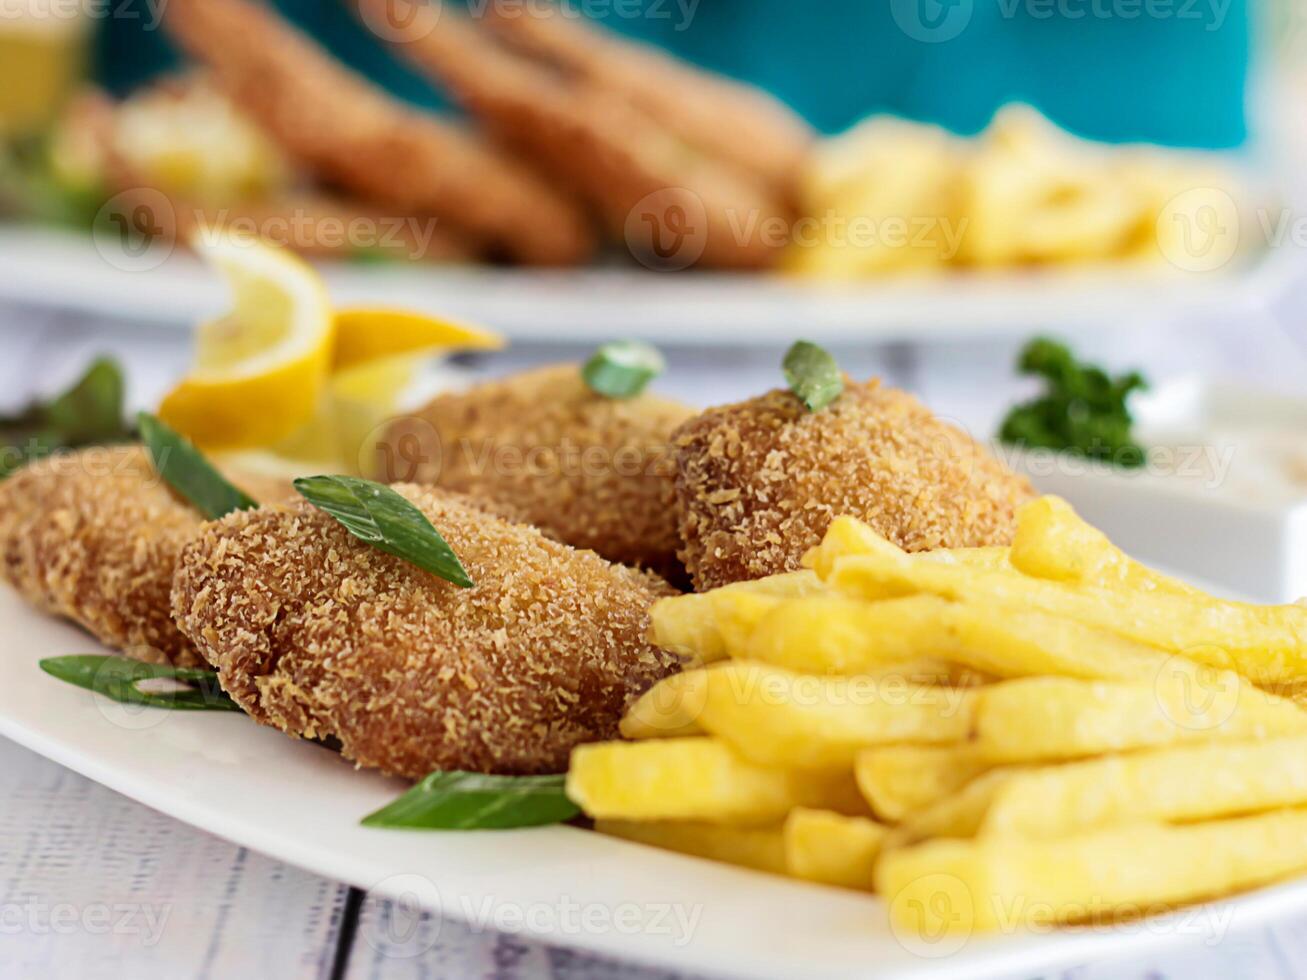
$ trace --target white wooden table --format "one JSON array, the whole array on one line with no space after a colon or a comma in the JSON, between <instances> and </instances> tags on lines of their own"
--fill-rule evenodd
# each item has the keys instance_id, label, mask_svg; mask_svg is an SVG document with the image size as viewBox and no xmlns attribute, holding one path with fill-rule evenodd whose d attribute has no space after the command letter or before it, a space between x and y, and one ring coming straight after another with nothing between
<instances>
[{"instance_id":1,"label":"white wooden table","mask_svg":"<svg viewBox=\"0 0 1307 980\"><path fill-rule=\"evenodd\" d=\"M0 739L0 980L35 978L321 978L492 978L554 977L580 980L664 978L664 974L432 920L236 846L172 820ZM186 363L188 338L181 330L102 322L26 308L0 308L0 408L13 408L72 379L95 353L113 353L127 368L133 405L150 406ZM1307 334L1294 315L1302 306L1295 298L1261 319L1225 323L1215 311L1209 322L1167 326L1133 335L1077 339L1078 348L1120 366L1139 364L1156 377L1201 370L1287 388L1307 385ZM937 411L985 437L1004 407L1024 390L1011 374L1014 345L973 343L944 349L901 344L876 349L836 351L843 365L856 376L876 374L916 391ZM1066 972L1067 980L1212 977L1291 978L1307 975L1307 917L1251 936L1153 962L1097 963ZM779 350L669 350L671 369L661 389L702 404L736 399L777 384ZM525 364L580 355L576 349L532 347L473 364L474 370L499 373Z\"/></svg>"}]
</instances>

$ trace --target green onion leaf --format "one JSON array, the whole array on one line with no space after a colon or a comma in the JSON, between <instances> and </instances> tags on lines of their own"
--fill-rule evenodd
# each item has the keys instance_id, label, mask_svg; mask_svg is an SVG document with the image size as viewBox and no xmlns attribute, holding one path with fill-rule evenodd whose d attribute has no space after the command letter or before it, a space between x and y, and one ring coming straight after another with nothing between
<instances>
[{"instance_id":1,"label":"green onion leaf","mask_svg":"<svg viewBox=\"0 0 1307 980\"><path fill-rule=\"evenodd\" d=\"M474 584L451 547L421 511L398 493L384 485L356 477L323 475L296 479L293 485L309 502L341 523L351 534L378 549L395 556L466 589Z\"/></svg>"},{"instance_id":2,"label":"green onion leaf","mask_svg":"<svg viewBox=\"0 0 1307 980\"><path fill-rule=\"evenodd\" d=\"M138 417L139 429L155 470L169 485L194 506L209 520L215 520L235 511L252 509L258 506L256 502L225 479L191 442L150 414L142 412Z\"/></svg>"},{"instance_id":3,"label":"green onion leaf","mask_svg":"<svg viewBox=\"0 0 1307 980\"><path fill-rule=\"evenodd\" d=\"M788 350L783 362L783 373L789 387L811 413L820 411L834 401L843 391L843 376L836 361L827 351L813 343L800 340Z\"/></svg>"},{"instance_id":4,"label":"green onion leaf","mask_svg":"<svg viewBox=\"0 0 1307 980\"><path fill-rule=\"evenodd\" d=\"M98 444L126 439L129 434L123 421L124 383L121 371L114 361L102 357L96 359L74 386L50 402L45 409L45 423L58 433L63 441L71 445Z\"/></svg>"},{"instance_id":5,"label":"green onion leaf","mask_svg":"<svg viewBox=\"0 0 1307 980\"><path fill-rule=\"evenodd\" d=\"M96 692L118 702L173 709L238 711L242 710L219 685L216 672L144 663L118 656L90 655L71 655L41 660L38 665L47 673L68 683Z\"/></svg>"},{"instance_id":6,"label":"green onion leaf","mask_svg":"<svg viewBox=\"0 0 1307 980\"><path fill-rule=\"evenodd\" d=\"M26 463L58 451L128 441L134 436L123 420L124 383L121 370L113 359L102 357L96 359L72 387L50 400L34 402L16 414L0 417L0 480Z\"/></svg>"},{"instance_id":7,"label":"green onion leaf","mask_svg":"<svg viewBox=\"0 0 1307 980\"><path fill-rule=\"evenodd\" d=\"M361 824L373 827L460 830L524 828L560 823L577 816L580 811L565 795L563 775L533 776L499 776L460 771L438 772L427 776L394 802L364 818Z\"/></svg>"},{"instance_id":8,"label":"green onion leaf","mask_svg":"<svg viewBox=\"0 0 1307 980\"><path fill-rule=\"evenodd\" d=\"M583 381L596 393L614 399L626 399L639 395L652 380L664 372L667 364L661 353L651 345L636 340L624 340L603 344L582 368Z\"/></svg>"}]
</instances>

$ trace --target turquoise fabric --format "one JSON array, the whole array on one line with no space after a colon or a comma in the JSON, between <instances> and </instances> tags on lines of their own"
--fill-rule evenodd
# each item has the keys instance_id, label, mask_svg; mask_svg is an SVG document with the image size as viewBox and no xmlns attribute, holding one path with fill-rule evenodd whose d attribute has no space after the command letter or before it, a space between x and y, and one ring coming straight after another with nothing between
<instances>
[{"instance_id":1,"label":"turquoise fabric","mask_svg":"<svg viewBox=\"0 0 1307 980\"><path fill-rule=\"evenodd\" d=\"M936 122L966 134L982 128L997 107L1011 100L1030 101L1073 132L1103 140L1147 140L1176 145L1229 148L1245 140L1244 98L1249 62L1248 0L573 0L574 5L628 34L656 42L699 63L760 84L779 94L825 132L839 131L872 112L885 111ZM277 0L277 5L330 46L342 58L417 104L440 106L444 99L358 27L339 0ZM163 36L142 30L141 21L107 21L100 45L102 75L115 90L129 87L173 62Z\"/></svg>"}]
</instances>

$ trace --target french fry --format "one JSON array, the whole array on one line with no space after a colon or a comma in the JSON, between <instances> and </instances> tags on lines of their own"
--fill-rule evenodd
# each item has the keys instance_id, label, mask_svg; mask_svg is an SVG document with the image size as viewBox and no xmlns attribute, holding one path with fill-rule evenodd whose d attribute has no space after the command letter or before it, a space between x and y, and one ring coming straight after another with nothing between
<instances>
[{"instance_id":1,"label":"french fry","mask_svg":"<svg viewBox=\"0 0 1307 980\"><path fill-rule=\"evenodd\" d=\"M948 634L946 620L949 602L930 596L917 596L875 603L836 595L819 595L781 601L758 622L742 657L797 671L818 674L866 674L920 657L948 656L955 644Z\"/></svg>"},{"instance_id":2,"label":"french fry","mask_svg":"<svg viewBox=\"0 0 1307 980\"><path fill-rule=\"evenodd\" d=\"M1106 629L1142 644L1153 646L1220 669L1232 669L1261 684L1289 681L1307 674L1307 608L1300 606L1257 606L1202 597L1078 587L1013 573L980 570L937 563L863 555L838 559L828 581L846 594L878 599L924 594L954 600L984 603L1001 615L1010 609L1033 610Z\"/></svg>"},{"instance_id":3,"label":"french fry","mask_svg":"<svg viewBox=\"0 0 1307 980\"><path fill-rule=\"evenodd\" d=\"M1178 747L1013 772L996 770L988 788L980 778L954 799L971 795L969 806L955 809L955 813L968 811L977 817L969 832L985 835L1037 838L1070 835L1112 825L1152 821L1189 822L1307 804L1307 735L1253 742ZM926 810L908 821L928 836L969 836L964 823L954 823L947 833L936 828Z\"/></svg>"},{"instance_id":4,"label":"french fry","mask_svg":"<svg viewBox=\"0 0 1307 980\"><path fill-rule=\"evenodd\" d=\"M804 566L815 571L816 575L823 581L829 578L837 561L845 557L875 555L893 558L907 558L908 554L858 519L848 516L841 516L834 519L828 528L821 543L809 550L803 559Z\"/></svg>"},{"instance_id":5,"label":"french fry","mask_svg":"<svg viewBox=\"0 0 1307 980\"><path fill-rule=\"evenodd\" d=\"M850 772L798 771L760 767L746 761L721 742L710 738L681 738L631 742L611 742L582 745L573 750L566 785L567 796L588 815L597 819L697 821L759 825L780 820L795 806L808 806L859 815L867 812Z\"/></svg>"},{"instance_id":6,"label":"french fry","mask_svg":"<svg viewBox=\"0 0 1307 980\"><path fill-rule=\"evenodd\" d=\"M891 822L898 822L911 813L924 808L956 792L993 766L972 746L919 746L899 745L863 750L855 759L855 775L859 788L877 816Z\"/></svg>"},{"instance_id":7,"label":"french fry","mask_svg":"<svg viewBox=\"0 0 1307 980\"><path fill-rule=\"evenodd\" d=\"M875 745L907 742L933 744L957 742L970 735L975 698L982 689L960 689L915 685L901 679L824 677L796 673L739 660L709 672L700 724L709 732L725 740L743 756L760 765L807 768L851 768L859 750Z\"/></svg>"},{"instance_id":8,"label":"french fry","mask_svg":"<svg viewBox=\"0 0 1307 980\"><path fill-rule=\"evenodd\" d=\"M668 676L656 683L629 707L619 726L620 733L624 738L633 740L684 737L705 734L699 723L706 690L705 668L697 668Z\"/></svg>"},{"instance_id":9,"label":"french fry","mask_svg":"<svg viewBox=\"0 0 1307 980\"><path fill-rule=\"evenodd\" d=\"M708 593L724 652L726 657L741 657L745 652L758 624L775 608L787 600L778 596L743 590L731 591L727 588Z\"/></svg>"},{"instance_id":10,"label":"french fry","mask_svg":"<svg viewBox=\"0 0 1307 980\"><path fill-rule=\"evenodd\" d=\"M649 640L655 645L672 652L705 663L723 658L726 654L713 612L710 593L682 595L660 599L651 606Z\"/></svg>"},{"instance_id":11,"label":"french fry","mask_svg":"<svg viewBox=\"0 0 1307 980\"><path fill-rule=\"evenodd\" d=\"M1018 777L1034 770L1017 767L1006 767L991 770L978 776L955 793L939 799L929 806L909 814L894 830L886 845L887 849L904 847L924 840L938 838L971 838L979 834L993 805L1005 786ZM1045 767L1050 770L1060 767Z\"/></svg>"},{"instance_id":12,"label":"french fry","mask_svg":"<svg viewBox=\"0 0 1307 980\"><path fill-rule=\"evenodd\" d=\"M783 842L787 871L794 877L825 884L868 891L872 889L874 865L887 832L884 826L864 817L851 817L828 811L796 807L788 816L783 827Z\"/></svg>"},{"instance_id":13,"label":"french fry","mask_svg":"<svg viewBox=\"0 0 1307 980\"><path fill-rule=\"evenodd\" d=\"M749 828L700 823L626 821L621 820L597 820L594 827L598 832L651 846L776 874L786 874L788 870L786 842L779 827Z\"/></svg>"},{"instance_id":14,"label":"french fry","mask_svg":"<svg viewBox=\"0 0 1307 980\"><path fill-rule=\"evenodd\" d=\"M650 641L659 647L707 663L727 657L727 649L718 620L719 604L728 603L733 596L758 597L760 601L751 605L761 616L769 607L766 598L786 599L824 591L824 586L812 571L804 570L753 581L736 583L708 593L690 594L660 599L651 609ZM733 625L737 632L744 621L739 613Z\"/></svg>"},{"instance_id":15,"label":"french fry","mask_svg":"<svg viewBox=\"0 0 1307 980\"><path fill-rule=\"evenodd\" d=\"M1012 570L1013 566L1010 556L1010 549L1005 547L974 547L970 548L940 549L918 553L915 557L921 560L937 561L942 563L994 570Z\"/></svg>"},{"instance_id":16,"label":"french fry","mask_svg":"<svg viewBox=\"0 0 1307 980\"><path fill-rule=\"evenodd\" d=\"M919 595L875 601L827 595L781 601L757 623L744 657L800 672L851 675L876 672L914 657L947 659L984 673L1007 678L1048 674L1095 679L1151 681L1175 657L1112 633L1044 613L1007 609L997 617L992 608L975 602L950 602L935 596Z\"/></svg>"},{"instance_id":17,"label":"french fry","mask_svg":"<svg viewBox=\"0 0 1307 980\"><path fill-rule=\"evenodd\" d=\"M1210 684L1192 684L1190 675L1164 676L1153 684L1094 682L1048 677L1007 681L975 691L974 744L980 755L994 763L1067 760L1107 753L1204 740L1262 738L1307 732L1307 714L1294 704L1242 683L1235 675L1223 673Z\"/></svg>"},{"instance_id":18,"label":"french fry","mask_svg":"<svg viewBox=\"0 0 1307 980\"><path fill-rule=\"evenodd\" d=\"M1101 920L1159 910L1169 905L1206 898L1270 882L1307 868L1307 809L1288 809L1254 816L1179 826L1140 824L1069 837L1033 841L1011 838L933 841L884 853L876 865L875 889L887 899L897 929L927 935L1013 928L1023 925Z\"/></svg>"},{"instance_id":19,"label":"french fry","mask_svg":"<svg viewBox=\"0 0 1307 980\"><path fill-rule=\"evenodd\" d=\"M955 644L948 656L975 669L1008 678L1048 675L1087 679L1153 681L1164 671L1187 669L1195 673L1211 670L1195 664L1187 668L1180 659L1157 649L1082 623L1039 612L1005 608L998 615L993 608L974 601L949 604L944 618ZM886 600L905 603L908 599Z\"/></svg>"},{"instance_id":20,"label":"french fry","mask_svg":"<svg viewBox=\"0 0 1307 980\"><path fill-rule=\"evenodd\" d=\"M1185 583L1153 571L1131 559L1113 545L1103 533L1080 518L1063 498L1050 495L1038 498L1022 507L1017 514L1017 528L1010 554L1012 566L1029 576L1094 586L1189 596L1200 595L1199 591Z\"/></svg>"}]
</instances>

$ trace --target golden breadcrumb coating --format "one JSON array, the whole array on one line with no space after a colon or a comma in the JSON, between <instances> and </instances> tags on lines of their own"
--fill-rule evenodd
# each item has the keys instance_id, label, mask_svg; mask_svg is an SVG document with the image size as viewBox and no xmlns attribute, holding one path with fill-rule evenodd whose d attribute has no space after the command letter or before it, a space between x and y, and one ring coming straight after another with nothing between
<instances>
[{"instance_id":1,"label":"golden breadcrumb coating","mask_svg":"<svg viewBox=\"0 0 1307 980\"><path fill-rule=\"evenodd\" d=\"M76 621L103 643L138 659L188 666L204 665L171 620L170 589L178 552L204 522L201 514L175 494L158 476L140 446L96 447L54 456L26 465L0 484L0 576L38 609ZM279 500L293 492L286 482L246 474L228 473L247 493L259 500Z\"/></svg>"},{"instance_id":2,"label":"golden breadcrumb coating","mask_svg":"<svg viewBox=\"0 0 1307 980\"><path fill-rule=\"evenodd\" d=\"M465 590L363 543L304 501L235 514L207 525L182 555L172 595L175 620L219 672L222 685L254 719L298 737L335 738L347 759L414 779L440 768L536 774L565 770L570 749L581 742L614 738L623 708L656 680L678 668L677 658L647 644L648 606L669 589L656 578L548 540L536 530L491 517L434 488L400 484L394 488L425 512L459 556L476 585Z\"/></svg>"},{"instance_id":3,"label":"golden breadcrumb coating","mask_svg":"<svg viewBox=\"0 0 1307 980\"><path fill-rule=\"evenodd\" d=\"M531 61L498 42L447 5L439 9L407 0L354 0L367 22L390 16L421 27L394 44L396 52L449 91L500 144L536 165L557 184L589 203L611 236L647 265L755 270L775 264L788 241L792 216L789 201L762 177L689 143L620 92L577 77L567 77L549 65Z\"/></svg>"},{"instance_id":4,"label":"golden breadcrumb coating","mask_svg":"<svg viewBox=\"0 0 1307 980\"><path fill-rule=\"evenodd\" d=\"M710 72L675 58L659 48L632 41L589 20L567 15L557 5L493 1L488 4L486 23L515 48L606 91L621 95L677 136L711 156L759 177L784 199L793 197L795 179L816 137L810 126L785 104L759 88Z\"/></svg>"},{"instance_id":5,"label":"golden breadcrumb coating","mask_svg":"<svg viewBox=\"0 0 1307 980\"><path fill-rule=\"evenodd\" d=\"M675 555L680 545L674 508L674 463L670 449L672 432L695 413L690 407L649 394L622 401L604 397L586 387L577 364L544 367L474 387L466 392L443 394L414 414L394 421L378 443L378 478L432 484L465 493L474 498L508 503L548 536L624 564L640 565L673 576L680 570Z\"/></svg>"},{"instance_id":6,"label":"golden breadcrumb coating","mask_svg":"<svg viewBox=\"0 0 1307 980\"><path fill-rule=\"evenodd\" d=\"M188 53L204 62L223 91L295 159L321 177L374 204L397 209L400 214L431 214L448 220L522 262L572 265L587 258L593 247L593 233L586 215L571 201L528 168L479 142L474 136L430 114L405 105L343 65L263 4L240 0L168 0L163 25Z\"/></svg>"},{"instance_id":7,"label":"golden breadcrumb coating","mask_svg":"<svg viewBox=\"0 0 1307 980\"><path fill-rule=\"evenodd\" d=\"M873 381L860 385L846 380L845 392L826 410L810 414L792 393L780 389L739 404L713 409L686 424L674 435L677 451L677 502L684 547L681 555L699 590L798 569L804 552L819 542L834 517L847 514L860 518L907 551L1008 544L1015 529L1015 509L1035 495L1027 480L1012 473L960 430L938 419L911 396Z\"/></svg>"}]
</instances>

